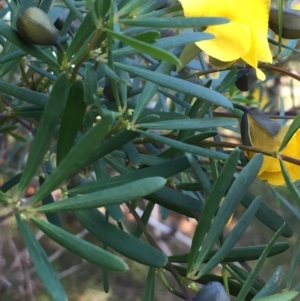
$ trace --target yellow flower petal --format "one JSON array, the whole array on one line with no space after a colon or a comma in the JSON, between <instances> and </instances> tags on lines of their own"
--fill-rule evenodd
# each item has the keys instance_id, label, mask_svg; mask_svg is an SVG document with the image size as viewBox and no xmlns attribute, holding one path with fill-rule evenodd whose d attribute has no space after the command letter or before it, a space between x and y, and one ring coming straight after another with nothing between
<instances>
[{"instance_id":1,"label":"yellow flower petal","mask_svg":"<svg viewBox=\"0 0 300 301\"><path fill-rule=\"evenodd\" d=\"M248 27L235 22L230 22L232 23L221 25L210 26L204 31L212 34L216 37L211 40L207 40L196 42L196 45L211 56L219 60L224 62L228 62L233 61L245 55L249 51L251 43L250 32Z\"/></svg>"}]
</instances>

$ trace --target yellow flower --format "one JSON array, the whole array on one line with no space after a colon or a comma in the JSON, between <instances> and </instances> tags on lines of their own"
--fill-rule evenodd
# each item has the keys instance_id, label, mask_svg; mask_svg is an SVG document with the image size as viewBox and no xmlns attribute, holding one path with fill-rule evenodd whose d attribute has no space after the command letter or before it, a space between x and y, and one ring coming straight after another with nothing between
<instances>
[{"instance_id":1,"label":"yellow flower","mask_svg":"<svg viewBox=\"0 0 300 301\"><path fill-rule=\"evenodd\" d=\"M272 63L272 57L267 38L268 30L268 23L270 4L270 0L179 0L183 8L185 17L223 17L229 19L230 23L219 25L208 26L205 31L212 34L216 37L211 40L200 41L195 44L209 55L221 61L227 62L234 61L240 58L244 60L249 65L256 69L257 77L262 80L266 79L264 73L258 69L258 61Z\"/></svg>"},{"instance_id":2,"label":"yellow flower","mask_svg":"<svg viewBox=\"0 0 300 301\"><path fill-rule=\"evenodd\" d=\"M278 151L281 145L283 139L289 127L287 126L281 126L276 122L269 119L269 117L262 112L255 108L253 108L248 110L245 117L247 120L247 125L241 125L241 132L244 144L250 145L253 147L266 151ZM267 182L272 185L283 185L285 182L281 169L279 159L264 155L263 158L263 163L258 173L258 178ZM300 128L290 140L285 148L279 153L296 159L300 159ZM285 166L292 180L292 181L300 180L300 166L285 161ZM250 160L256 153L249 151L245 151L245 156Z\"/></svg>"}]
</instances>

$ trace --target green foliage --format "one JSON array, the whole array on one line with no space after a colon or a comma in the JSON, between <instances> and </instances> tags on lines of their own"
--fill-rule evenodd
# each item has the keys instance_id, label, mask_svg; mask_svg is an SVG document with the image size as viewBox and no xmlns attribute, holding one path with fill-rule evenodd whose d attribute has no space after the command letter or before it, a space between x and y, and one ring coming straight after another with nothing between
<instances>
[{"instance_id":1,"label":"green foliage","mask_svg":"<svg viewBox=\"0 0 300 301\"><path fill-rule=\"evenodd\" d=\"M198 41L214 39L213 35L202 31L206 26L229 23L226 18L202 17L185 18L177 2L162 1L168 7L161 7L157 1L119 0L73 1L65 0L61 3L45 0L39 2L41 8L54 19L63 18L58 40L52 45L42 46L30 45L20 37L15 29L16 17L21 11L39 1L11 1L0 13L0 43L2 47L0 93L0 133L9 143L7 153L7 165L2 167L4 184L0 187L0 217L5 216L8 209L14 217L38 276L53 300L67 300L68 297L46 252L47 246L40 243L35 233L38 229L57 244L101 269L105 293L115 284L110 281L110 271L125 272L132 261L145 265L149 268L140 300L155 300L157 274L169 293L190 301L195 294L189 288L212 281L223 282L228 294L240 301L247 300L268 301L294 299L298 293L291 288L300 258L299 242L295 245L287 280L284 284L283 268L279 265L267 280L262 281L259 272L265 272L266 258L285 253L292 242L276 242L280 237L293 238L293 229L284 218L267 204L261 196L250 191L263 162L263 155L278 156L290 196L299 207L299 189L292 181L282 158L278 154L263 152L246 161L242 150L259 151L242 145L238 141L241 103L254 104L251 95L241 95L234 85L238 74L234 66L222 71L208 68L202 51L193 44ZM163 219L176 212L176 218L187 217L196 221L197 225L192 236L192 242L186 253L176 252L168 257L159 246L158 241L149 226L153 210L158 205ZM257 217L262 231L275 232L266 243L236 247L237 241L248 236L248 232ZM85 239L75 234L65 221L66 213L70 216L94 238ZM300 128L298 114L282 141L280 152ZM299 219L298 209L277 190L273 190L273 202L278 198ZM226 231L226 225L235 212L240 212L243 205L245 209L229 235ZM135 223L134 229L125 230L124 203ZM166 269L175 280L180 288L173 288L163 273ZM289 55L295 48L281 44L282 54ZM27 188L37 185L33 197L28 199ZM60 190L62 200L56 202L53 191ZM265 65L270 71L267 80L276 76L271 66ZM222 269L222 278L213 269L219 265ZM219 71L219 78L208 75ZM143 215L138 215L139 208L144 208ZM247 263L256 260L252 269ZM6 22L8 11L12 22ZM198 28L193 33L188 28Z\"/></svg>"}]
</instances>

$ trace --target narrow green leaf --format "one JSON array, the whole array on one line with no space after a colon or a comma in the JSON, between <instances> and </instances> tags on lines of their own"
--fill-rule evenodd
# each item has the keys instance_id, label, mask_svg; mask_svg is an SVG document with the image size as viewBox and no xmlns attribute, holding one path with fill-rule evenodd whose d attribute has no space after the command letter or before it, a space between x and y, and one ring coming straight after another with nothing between
<instances>
[{"instance_id":1,"label":"narrow green leaf","mask_svg":"<svg viewBox=\"0 0 300 301\"><path fill-rule=\"evenodd\" d=\"M159 38L161 35L162 34L158 31L156 31L152 30L154 31L147 31L138 35L134 36L135 39L142 41L147 43L152 42Z\"/></svg>"},{"instance_id":2,"label":"narrow green leaf","mask_svg":"<svg viewBox=\"0 0 300 301\"><path fill-rule=\"evenodd\" d=\"M147 277L145 284L144 291L143 289L142 301L152 301L154 300L155 288L155 270L154 268L150 268L148 272Z\"/></svg>"},{"instance_id":3,"label":"narrow green leaf","mask_svg":"<svg viewBox=\"0 0 300 301\"><path fill-rule=\"evenodd\" d=\"M146 43L136 39L126 36L127 35L117 33L108 29L105 30L110 34L110 35L124 43L128 45L142 53L148 54L157 59L159 59L175 65L181 65L181 63L179 59L174 55L168 51L162 49L154 46L152 44Z\"/></svg>"},{"instance_id":4,"label":"narrow green leaf","mask_svg":"<svg viewBox=\"0 0 300 301\"><path fill-rule=\"evenodd\" d=\"M93 13L89 11L86 15L82 21L81 19L82 22L75 35L67 51L67 57L70 58L75 54L77 53L80 48L84 45L86 45L85 41L89 38L91 34L95 31L96 27L93 21L92 14ZM96 3L98 2L100 1L96 1Z\"/></svg>"},{"instance_id":5,"label":"narrow green leaf","mask_svg":"<svg viewBox=\"0 0 300 301\"><path fill-rule=\"evenodd\" d=\"M69 87L69 81L65 73L62 73L58 78L53 87L51 92L50 97L44 110L40 124L31 146L28 157L19 185L18 189L19 193L22 193L28 185L31 180L34 176L43 160L45 155L49 148L51 141L53 133L54 132L68 93ZM44 197L49 194L47 193Z\"/></svg>"},{"instance_id":6,"label":"narrow green leaf","mask_svg":"<svg viewBox=\"0 0 300 301\"><path fill-rule=\"evenodd\" d=\"M171 18L167 17L161 18L148 18L124 19L120 19L119 22L128 25L146 27L162 28L166 27L171 28L197 28L206 27L210 25L224 24L230 22L224 18L202 17L191 17L187 18L183 17L177 17Z\"/></svg>"},{"instance_id":7,"label":"narrow green leaf","mask_svg":"<svg viewBox=\"0 0 300 301\"><path fill-rule=\"evenodd\" d=\"M20 179L21 179L22 173L19 173L13 176L5 182L0 186L0 192L1 190L4 194L6 192L19 183Z\"/></svg>"},{"instance_id":8,"label":"narrow green leaf","mask_svg":"<svg viewBox=\"0 0 300 301\"><path fill-rule=\"evenodd\" d=\"M107 115L102 117L100 121L83 136L80 140L71 150L65 157L58 167L49 177L35 195L31 201L31 205L35 204L45 197L63 181L70 175L75 172L81 167L83 162L87 159L102 141L105 137L109 130L112 124L113 120L111 116Z\"/></svg>"},{"instance_id":9,"label":"narrow green leaf","mask_svg":"<svg viewBox=\"0 0 300 301\"><path fill-rule=\"evenodd\" d=\"M76 210L92 208L111 205L116 204L120 204L130 200L148 195L161 188L165 185L166 181L164 178L158 177L152 177L131 182L127 184L122 185L87 194L80 196L72 197L53 204L42 206L37 209L40 212L51 212L71 210Z\"/></svg>"},{"instance_id":10,"label":"narrow green leaf","mask_svg":"<svg viewBox=\"0 0 300 301\"><path fill-rule=\"evenodd\" d=\"M261 166L263 158L262 154L256 154L251 160L243 169L238 175L233 183L229 189L221 206L217 213L217 214L210 229L202 249L200 251L197 258L196 267L198 268L203 261L206 256L211 248L218 239L230 217L244 196L247 192L250 186L254 180ZM217 190L219 186L215 186Z\"/></svg>"},{"instance_id":11,"label":"narrow green leaf","mask_svg":"<svg viewBox=\"0 0 300 301\"><path fill-rule=\"evenodd\" d=\"M221 106L228 109L233 109L232 103L227 98L215 91L187 81L171 76L151 71L118 63L116 61L115 66L116 66L124 70L146 79L161 86L166 87L185 94L204 99L209 102L216 105Z\"/></svg>"},{"instance_id":12,"label":"narrow green leaf","mask_svg":"<svg viewBox=\"0 0 300 301\"><path fill-rule=\"evenodd\" d=\"M266 248L262 254L252 270L249 275L243 286L236 299L236 301L243 301L250 290L258 275L266 259L268 254L275 242L279 236L284 226L284 223L281 228L277 231L268 244ZM260 300L259 298L257 301Z\"/></svg>"},{"instance_id":13,"label":"narrow green leaf","mask_svg":"<svg viewBox=\"0 0 300 301\"><path fill-rule=\"evenodd\" d=\"M298 291L290 291L288 292L278 293L274 295L257 299L254 300L258 301L290 301L294 299L299 293Z\"/></svg>"},{"instance_id":14,"label":"narrow green leaf","mask_svg":"<svg viewBox=\"0 0 300 301\"><path fill-rule=\"evenodd\" d=\"M142 217L141 215L141 220L144 226L145 224L145 227L148 223L150 217L154 208L155 203L149 202L148 203L144 211ZM143 233L143 230L141 226L139 225L138 224L134 232L134 236L138 238L140 238Z\"/></svg>"},{"instance_id":15,"label":"narrow green leaf","mask_svg":"<svg viewBox=\"0 0 300 301\"><path fill-rule=\"evenodd\" d=\"M190 164L199 182L207 195L209 195L211 188L211 183L208 178L206 174L203 170L202 168L195 158L192 155L188 154L187 157ZM196 184L194 183L190 183L191 184ZM190 184L188 183L186 183L186 184ZM184 184L183 182L182 184ZM199 190L198 188L197 190Z\"/></svg>"},{"instance_id":16,"label":"narrow green leaf","mask_svg":"<svg viewBox=\"0 0 300 301\"><path fill-rule=\"evenodd\" d=\"M75 81L71 86L62 117L57 144L57 165L61 164L60 163L69 152L73 145L76 137L80 128L81 128L85 113L86 108L86 104L84 98L84 89L82 81Z\"/></svg>"},{"instance_id":17,"label":"narrow green leaf","mask_svg":"<svg viewBox=\"0 0 300 301\"><path fill-rule=\"evenodd\" d=\"M203 206L201 202L197 199L169 187L164 187L156 192L152 194L145 197L149 201L156 203L164 207L174 211L190 217L194 217L191 213L192 211L201 212Z\"/></svg>"},{"instance_id":18,"label":"narrow green leaf","mask_svg":"<svg viewBox=\"0 0 300 301\"><path fill-rule=\"evenodd\" d=\"M261 202L260 206L256 214L256 218L257 218L265 225L270 229L276 232L285 222L285 226L280 234L285 237L290 237L293 235L293 231L290 225L288 225L284 219L276 212L273 209L263 202ZM252 193L248 192L247 192L241 203L247 208L250 206L255 197Z\"/></svg>"},{"instance_id":19,"label":"narrow green leaf","mask_svg":"<svg viewBox=\"0 0 300 301\"><path fill-rule=\"evenodd\" d=\"M138 127L150 129L173 130L185 130L192 129L197 130L210 128L214 127L223 127L235 125L237 124L237 120L236 120L232 118L200 118L202 119L196 118L198 119L175 120L157 121L159 122L148 123L136 124L136 127Z\"/></svg>"},{"instance_id":20,"label":"narrow green leaf","mask_svg":"<svg viewBox=\"0 0 300 301\"><path fill-rule=\"evenodd\" d=\"M289 191L293 197L294 200L299 208L300 208L300 193L298 189L292 181L291 177L289 175L288 171L285 166L284 162L280 156L279 159L282 173Z\"/></svg>"},{"instance_id":21,"label":"narrow green leaf","mask_svg":"<svg viewBox=\"0 0 300 301\"><path fill-rule=\"evenodd\" d=\"M300 113L298 113L296 117L294 119L283 139L280 147L279 152L283 150L292 137L295 133L300 127Z\"/></svg>"},{"instance_id":22,"label":"narrow green leaf","mask_svg":"<svg viewBox=\"0 0 300 301\"><path fill-rule=\"evenodd\" d=\"M139 134L135 132L125 130L115 135L107 141L106 141L97 147L93 153L91 154L89 158L84 161L81 165L81 167L88 165L105 156L106 155L119 148L128 142L139 136Z\"/></svg>"},{"instance_id":23,"label":"narrow green leaf","mask_svg":"<svg viewBox=\"0 0 300 301\"><path fill-rule=\"evenodd\" d=\"M81 194L93 192L102 190L108 188L112 188L118 185L126 184L140 179L157 176L167 178L185 170L189 167L189 165L186 156L181 157L148 167L143 168L133 171L128 172L125 174L108 178L102 181L96 181L84 184L74 188L69 191L70 194Z\"/></svg>"},{"instance_id":24,"label":"narrow green leaf","mask_svg":"<svg viewBox=\"0 0 300 301\"><path fill-rule=\"evenodd\" d=\"M124 271L128 269L128 267L126 263L118 257L74 235L67 232L61 228L53 225L40 219L32 218L33 223L43 232L60 245L84 259L101 267L111 270L120 271Z\"/></svg>"},{"instance_id":25,"label":"narrow green leaf","mask_svg":"<svg viewBox=\"0 0 300 301\"><path fill-rule=\"evenodd\" d=\"M31 231L27 224L23 221L18 213L16 213L15 216L18 226L20 230L25 243L27 247L31 258L38 274L45 287L54 300L60 301L67 300L66 294L63 288L60 283L55 271L50 263L46 254L44 250L36 239L34 235Z\"/></svg>"},{"instance_id":26,"label":"narrow green leaf","mask_svg":"<svg viewBox=\"0 0 300 301\"><path fill-rule=\"evenodd\" d=\"M294 248L295 248L290 266L290 267L287 278L286 285L287 288L290 289L294 277L300 261L300 245L299 238L298 236L297 242Z\"/></svg>"},{"instance_id":27,"label":"narrow green leaf","mask_svg":"<svg viewBox=\"0 0 300 301\"><path fill-rule=\"evenodd\" d=\"M113 249L125 256L137 262L154 267L159 268L164 267L168 260L166 255L157 249L145 242L139 239L134 236L127 233L113 225L109 223L104 220L104 216L96 209L94 210L81 210L73 212L73 213L83 225L86 229L101 241Z\"/></svg>"},{"instance_id":28,"label":"narrow green leaf","mask_svg":"<svg viewBox=\"0 0 300 301\"><path fill-rule=\"evenodd\" d=\"M58 64L56 60L55 60L53 56L48 56L45 51L42 51L40 47L27 44L26 42L21 39L15 30L14 30L2 20L0 18L0 35L2 36L13 44L24 50L24 52L29 54L41 60L47 64L51 66L58 66Z\"/></svg>"},{"instance_id":29,"label":"narrow green leaf","mask_svg":"<svg viewBox=\"0 0 300 301\"><path fill-rule=\"evenodd\" d=\"M83 17L80 12L76 7L73 2L74 1L68 0L63 0L63 1L65 4L73 13L78 19L78 20L82 22L83 21Z\"/></svg>"},{"instance_id":30,"label":"narrow green leaf","mask_svg":"<svg viewBox=\"0 0 300 301\"><path fill-rule=\"evenodd\" d=\"M265 245L260 245L240 247L232 249L222 261L223 262L244 262L248 261L257 260L261 255L265 249L267 245L263 244ZM274 244L272 248L268 254L268 257L274 256L282 253L289 249L290 244L285 242L279 242ZM181 254L170 256L169 259L172 262L187 263L189 253L184 253L186 254ZM219 250L211 250L208 254L203 262L205 263L209 261Z\"/></svg>"},{"instance_id":31,"label":"narrow green leaf","mask_svg":"<svg viewBox=\"0 0 300 301\"><path fill-rule=\"evenodd\" d=\"M261 201L259 196L252 203L251 205L239 220L238 222L216 254L213 257L200 271L198 278L206 274L209 272L223 260L243 234L245 232L259 207Z\"/></svg>"},{"instance_id":32,"label":"narrow green leaf","mask_svg":"<svg viewBox=\"0 0 300 301\"><path fill-rule=\"evenodd\" d=\"M283 273L284 275L283 269L280 265L266 283L262 289L258 292L252 300L256 300L260 298L274 294L279 291L281 283L283 279Z\"/></svg>"},{"instance_id":33,"label":"narrow green leaf","mask_svg":"<svg viewBox=\"0 0 300 301\"><path fill-rule=\"evenodd\" d=\"M235 149L230 155L228 159L222 169L219 176L211 189L209 194L205 205L203 209L200 217L193 237L191 249L188 261L188 271L191 271L195 262L201 245L207 231L210 225L214 215L218 209L222 198L225 194L229 186L232 182L232 178L234 174L239 158L239 149Z\"/></svg>"},{"instance_id":34,"label":"narrow green leaf","mask_svg":"<svg viewBox=\"0 0 300 301\"><path fill-rule=\"evenodd\" d=\"M185 66L199 54L202 50L193 43L186 45L182 51L179 57L182 63L182 67L181 68L177 68L177 72L179 71Z\"/></svg>"},{"instance_id":35,"label":"narrow green leaf","mask_svg":"<svg viewBox=\"0 0 300 301\"><path fill-rule=\"evenodd\" d=\"M212 158L220 160L227 160L228 156L227 154L212 150L188 144L158 135L136 129L136 132L142 135L150 138L154 140L154 141L158 141L185 152L186 152L205 157Z\"/></svg>"},{"instance_id":36,"label":"narrow green leaf","mask_svg":"<svg viewBox=\"0 0 300 301\"><path fill-rule=\"evenodd\" d=\"M15 97L19 99L38 106L43 107L45 106L49 98L49 96L45 95L45 94L34 91L29 90L12 84L9 84L5 82L0 80L0 91L9 95Z\"/></svg>"},{"instance_id":37,"label":"narrow green leaf","mask_svg":"<svg viewBox=\"0 0 300 301\"><path fill-rule=\"evenodd\" d=\"M140 118L145 111L145 109L148 104L153 98L159 87L157 84L150 82L152 81L147 81L145 85L141 94L138 99L137 104L135 108L132 120L134 122ZM173 67L171 64L164 62L163 61L155 71L160 73L169 74L171 71Z\"/></svg>"},{"instance_id":38,"label":"narrow green leaf","mask_svg":"<svg viewBox=\"0 0 300 301\"><path fill-rule=\"evenodd\" d=\"M49 222L59 227L61 227L61 223L60 218L58 213L48 213L46 214L45 214L48 221ZM42 205L46 205L49 204L54 203L54 199L52 195L53 194L50 194L42 200ZM41 175L39 178L39 182L40 186L44 183L44 179Z\"/></svg>"},{"instance_id":39,"label":"narrow green leaf","mask_svg":"<svg viewBox=\"0 0 300 301\"><path fill-rule=\"evenodd\" d=\"M194 43L198 41L207 40L212 39L214 36L208 33L202 32L193 32L191 33L187 33L170 37L163 38L159 39L152 43L152 45L161 49L167 49L165 50L171 49L177 47L181 47L191 43ZM114 57L115 56L123 56L131 54L138 53L138 50L128 46L113 50ZM196 46L195 46L198 50L198 52L202 51ZM190 44L193 45L195 44Z\"/></svg>"}]
</instances>

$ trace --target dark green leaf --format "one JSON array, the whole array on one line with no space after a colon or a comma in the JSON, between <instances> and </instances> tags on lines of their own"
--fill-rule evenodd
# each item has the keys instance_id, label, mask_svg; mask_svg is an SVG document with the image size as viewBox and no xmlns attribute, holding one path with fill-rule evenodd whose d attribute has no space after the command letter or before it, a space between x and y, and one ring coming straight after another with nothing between
<instances>
[{"instance_id":1,"label":"dark green leaf","mask_svg":"<svg viewBox=\"0 0 300 301\"><path fill-rule=\"evenodd\" d=\"M205 275L209 272L223 260L243 234L245 232L259 207L261 200L258 196L252 203L247 210L239 220L236 225L230 233L218 251L213 257L200 271L199 276Z\"/></svg>"},{"instance_id":2,"label":"dark green leaf","mask_svg":"<svg viewBox=\"0 0 300 301\"><path fill-rule=\"evenodd\" d=\"M103 215L96 209L94 210L84 210L75 211L74 214L88 231L96 237L107 245L123 255L137 262L157 268L164 267L168 261L167 256L157 249L132 235L129 234L119 229L115 226L105 221Z\"/></svg>"},{"instance_id":3,"label":"dark green leaf","mask_svg":"<svg viewBox=\"0 0 300 301\"><path fill-rule=\"evenodd\" d=\"M189 165L186 157L181 157L175 159L151 166L152 167L141 168L137 170L128 172L126 174L118 176L107 178L103 181L96 181L84 184L74 188L69 191L72 194L81 194L93 192L102 190L108 188L112 188L116 186L126 184L140 179L157 176L167 178L176 174L183 171L189 167Z\"/></svg>"},{"instance_id":4,"label":"dark green leaf","mask_svg":"<svg viewBox=\"0 0 300 301\"><path fill-rule=\"evenodd\" d=\"M212 90L193 83L188 81L183 80L175 77L143 69L122 64L116 62L115 65L120 68L143 78L164 87L166 87L185 94L204 99L209 102L216 105L221 106L228 109L233 109L232 103L228 99L222 95Z\"/></svg>"},{"instance_id":5,"label":"dark green leaf","mask_svg":"<svg viewBox=\"0 0 300 301\"><path fill-rule=\"evenodd\" d=\"M200 118L202 119L171 120L161 121L150 123L148 123L136 124L137 127L141 127L149 129L172 130L184 130L193 129L197 130L210 128L215 127L224 127L238 124L236 120L231 118Z\"/></svg>"},{"instance_id":6,"label":"dark green leaf","mask_svg":"<svg viewBox=\"0 0 300 301\"><path fill-rule=\"evenodd\" d=\"M152 301L154 300L155 286L155 270L154 268L150 268L148 272L148 273L142 297L142 301Z\"/></svg>"},{"instance_id":7,"label":"dark green leaf","mask_svg":"<svg viewBox=\"0 0 300 301\"><path fill-rule=\"evenodd\" d=\"M36 239L34 235L31 231L27 224L23 221L17 212L15 215L18 226L20 230L25 243L28 249L29 253L34 265L37 272L45 287L54 300L60 301L67 300L66 294L63 288L60 283L55 271L50 263L46 254L44 250Z\"/></svg>"},{"instance_id":8,"label":"dark green leaf","mask_svg":"<svg viewBox=\"0 0 300 301\"><path fill-rule=\"evenodd\" d=\"M274 294L279 291L280 286L283 279L283 268L280 266L279 266L264 286L256 295L252 300L255 300L264 297L269 296L272 294Z\"/></svg>"},{"instance_id":9,"label":"dark green leaf","mask_svg":"<svg viewBox=\"0 0 300 301\"><path fill-rule=\"evenodd\" d=\"M115 38L128 45L142 53L148 54L157 59L159 59L175 65L180 65L181 63L179 59L174 55L168 51L162 49L154 46L152 44L146 43L136 39L126 36L127 35L117 33L110 30L106 29L107 32Z\"/></svg>"},{"instance_id":10,"label":"dark green leaf","mask_svg":"<svg viewBox=\"0 0 300 301\"><path fill-rule=\"evenodd\" d=\"M256 245L254 246L250 246L240 247L232 249L222 261L223 262L244 262L248 261L257 260L261 255L267 245ZM272 248L268 254L268 257L274 256L282 253L289 249L290 244L285 242L279 242L274 244ZM189 252L184 254L174 255L169 257L170 262L187 263ZM208 262L219 250L211 250L205 258L204 263Z\"/></svg>"},{"instance_id":11,"label":"dark green leaf","mask_svg":"<svg viewBox=\"0 0 300 301\"><path fill-rule=\"evenodd\" d=\"M113 120L111 116L107 115L102 117L100 121L83 136L80 140L71 150L65 157L58 167L49 177L35 195L31 201L31 205L37 203L39 200L44 198L64 180L70 175L75 172L81 167L83 162L89 158L93 151L97 148L98 144L102 142L109 130L112 124Z\"/></svg>"},{"instance_id":12,"label":"dark green leaf","mask_svg":"<svg viewBox=\"0 0 300 301\"><path fill-rule=\"evenodd\" d=\"M158 177L151 177L153 178L148 178L130 182L130 183L118 186L87 194L80 196L72 197L53 204L42 206L37 209L40 212L44 212L46 213L51 212L71 210L76 210L92 208L111 205L116 204L120 204L130 200L148 195L161 188L165 185L166 181L164 178Z\"/></svg>"},{"instance_id":13,"label":"dark green leaf","mask_svg":"<svg viewBox=\"0 0 300 301\"><path fill-rule=\"evenodd\" d=\"M18 85L9 84L3 81L0 81L0 91L7 94L17 98L38 106L43 107L45 106L49 98L48 96L44 94L16 86Z\"/></svg>"},{"instance_id":14,"label":"dark green leaf","mask_svg":"<svg viewBox=\"0 0 300 301\"><path fill-rule=\"evenodd\" d=\"M188 271L191 271L198 255L199 249L201 245L209 226L210 226L214 215L218 209L222 198L225 194L229 186L232 182L232 178L236 168L239 158L239 149L235 149L230 155L228 159L223 167L219 176L211 189L199 220L193 237L191 249L188 262Z\"/></svg>"},{"instance_id":15,"label":"dark green leaf","mask_svg":"<svg viewBox=\"0 0 300 301\"><path fill-rule=\"evenodd\" d=\"M277 231L268 244L266 248L262 254L252 270L249 275L243 286L236 299L236 301L243 301L250 290L258 275L266 259L268 254L272 248L272 247L279 236L284 226L284 223L281 228Z\"/></svg>"},{"instance_id":16,"label":"dark green leaf","mask_svg":"<svg viewBox=\"0 0 300 301\"><path fill-rule=\"evenodd\" d=\"M128 267L126 263L118 257L74 235L67 232L61 228L53 225L40 219L32 218L33 223L43 232L59 244L82 258L103 268L111 270L120 271L124 271L128 269Z\"/></svg>"},{"instance_id":17,"label":"dark green leaf","mask_svg":"<svg viewBox=\"0 0 300 301\"><path fill-rule=\"evenodd\" d=\"M158 141L168 145L182 151L205 157L212 158L220 160L227 160L228 156L227 154L212 150L200 147L195 146L178 141L158 135L143 131L137 129L136 132L140 134L150 138L154 140L154 141Z\"/></svg>"},{"instance_id":18,"label":"dark green leaf","mask_svg":"<svg viewBox=\"0 0 300 301\"><path fill-rule=\"evenodd\" d=\"M229 22L227 19L223 18L201 17L191 17L187 18L183 17L177 17L171 18L167 17L163 18L152 18L120 19L119 22L128 25L148 27L163 28L163 27L176 28L197 28L206 27L210 25L224 24Z\"/></svg>"},{"instance_id":19,"label":"dark green leaf","mask_svg":"<svg viewBox=\"0 0 300 301\"><path fill-rule=\"evenodd\" d=\"M292 123L289 127L287 133L286 133L284 138L283 138L279 151L283 150L286 146L287 144L295 133L300 127L300 113L298 113L296 117L294 119Z\"/></svg>"},{"instance_id":20,"label":"dark green leaf","mask_svg":"<svg viewBox=\"0 0 300 301\"><path fill-rule=\"evenodd\" d=\"M58 78L53 87L51 92L50 97L44 110L40 124L31 146L28 157L19 185L18 189L19 193L22 193L36 173L39 167L43 160L45 155L49 148L51 142L52 136L54 132L63 107L69 90L69 81L65 73L62 73ZM49 191L48 193L42 197L48 196Z\"/></svg>"},{"instance_id":21,"label":"dark green leaf","mask_svg":"<svg viewBox=\"0 0 300 301\"><path fill-rule=\"evenodd\" d=\"M73 145L76 137L80 128L81 128L85 113L86 108L86 104L84 98L84 90L82 81L75 81L70 88L69 93L62 117L57 144L57 165L61 164L60 163L69 152Z\"/></svg>"},{"instance_id":22,"label":"dark green leaf","mask_svg":"<svg viewBox=\"0 0 300 301\"><path fill-rule=\"evenodd\" d=\"M264 224L269 228L276 232L285 222L285 226L280 234L285 237L290 237L294 234L292 229L281 216L265 203L261 202L260 206L255 216ZM250 206L255 197L254 195L249 192L247 192L241 203L247 208Z\"/></svg>"}]
</instances>

